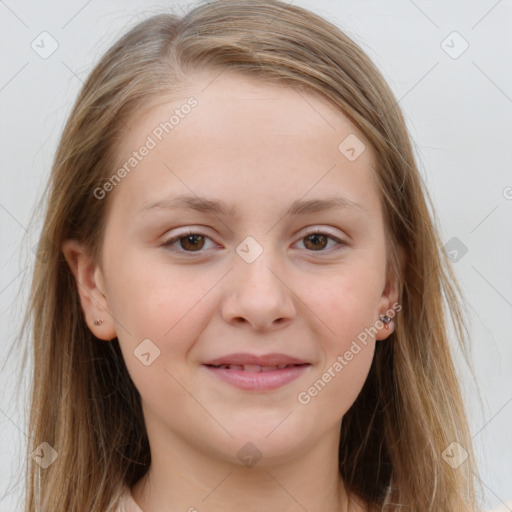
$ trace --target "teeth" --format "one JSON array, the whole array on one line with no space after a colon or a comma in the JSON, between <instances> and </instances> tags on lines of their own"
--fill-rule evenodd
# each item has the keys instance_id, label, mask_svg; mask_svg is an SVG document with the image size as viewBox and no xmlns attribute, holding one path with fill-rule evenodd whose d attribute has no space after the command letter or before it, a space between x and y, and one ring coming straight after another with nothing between
<instances>
[{"instance_id":1,"label":"teeth","mask_svg":"<svg viewBox=\"0 0 512 512\"><path fill-rule=\"evenodd\" d=\"M241 371L241 370L249 372L267 372L294 366L296 365L291 364L285 364L274 366L245 365L232 365L225 364L223 365L217 366L222 369L237 370Z\"/></svg>"},{"instance_id":2,"label":"teeth","mask_svg":"<svg viewBox=\"0 0 512 512\"><path fill-rule=\"evenodd\" d=\"M249 372L260 372L262 368L258 365L243 365L243 370Z\"/></svg>"}]
</instances>

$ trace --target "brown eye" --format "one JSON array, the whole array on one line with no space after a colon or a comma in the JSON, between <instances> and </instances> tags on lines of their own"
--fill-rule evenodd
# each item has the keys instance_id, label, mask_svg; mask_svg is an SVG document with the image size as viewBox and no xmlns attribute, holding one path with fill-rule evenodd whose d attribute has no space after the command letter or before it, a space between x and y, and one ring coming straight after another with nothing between
<instances>
[{"instance_id":1,"label":"brown eye","mask_svg":"<svg viewBox=\"0 0 512 512\"><path fill-rule=\"evenodd\" d=\"M323 254L332 254L347 247L349 244L327 233L326 233L317 230L313 232L307 233L301 240L306 250ZM333 242L329 248L329 241Z\"/></svg>"},{"instance_id":2,"label":"brown eye","mask_svg":"<svg viewBox=\"0 0 512 512\"><path fill-rule=\"evenodd\" d=\"M180 234L162 243L162 246L167 247L176 252L206 252L201 249L203 249L207 240L212 240L208 236L198 233L189 232L185 234Z\"/></svg>"},{"instance_id":3,"label":"brown eye","mask_svg":"<svg viewBox=\"0 0 512 512\"><path fill-rule=\"evenodd\" d=\"M319 233L315 233L309 235L303 238L308 242L304 244L308 249L313 250L321 250L325 248L327 244L329 237L324 234Z\"/></svg>"},{"instance_id":4,"label":"brown eye","mask_svg":"<svg viewBox=\"0 0 512 512\"><path fill-rule=\"evenodd\" d=\"M190 250L193 251L202 249L204 245L204 237L201 235L195 234L179 237L181 247L186 250Z\"/></svg>"}]
</instances>

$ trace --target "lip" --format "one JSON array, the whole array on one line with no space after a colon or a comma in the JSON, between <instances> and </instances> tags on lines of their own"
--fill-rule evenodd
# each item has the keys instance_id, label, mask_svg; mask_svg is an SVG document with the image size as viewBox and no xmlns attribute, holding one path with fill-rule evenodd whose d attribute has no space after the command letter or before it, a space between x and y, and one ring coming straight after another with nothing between
<instances>
[{"instance_id":1,"label":"lip","mask_svg":"<svg viewBox=\"0 0 512 512\"><path fill-rule=\"evenodd\" d=\"M209 372L221 380L242 390L263 391L277 389L293 381L305 373L311 365L303 360L282 354L270 354L259 356L251 354L233 354L222 357L209 361L203 365ZM219 368L218 365L249 366L272 366L295 365L279 369L258 371L253 370L245 370L242 368Z\"/></svg>"},{"instance_id":2,"label":"lip","mask_svg":"<svg viewBox=\"0 0 512 512\"><path fill-rule=\"evenodd\" d=\"M262 391L276 389L287 384L296 379L303 374L311 367L310 363L298 366L294 366L281 369L267 371L253 372L243 370L227 369L204 365L206 369L221 380L241 389L245 390Z\"/></svg>"}]
</instances>

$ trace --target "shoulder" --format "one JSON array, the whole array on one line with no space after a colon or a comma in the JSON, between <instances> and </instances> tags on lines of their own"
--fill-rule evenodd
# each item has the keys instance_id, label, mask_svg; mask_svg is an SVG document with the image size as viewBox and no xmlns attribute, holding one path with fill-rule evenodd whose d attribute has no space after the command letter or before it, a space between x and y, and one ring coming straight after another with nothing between
<instances>
[{"instance_id":1,"label":"shoulder","mask_svg":"<svg viewBox=\"0 0 512 512\"><path fill-rule=\"evenodd\" d=\"M488 511L489 512L509 512L512 508L512 499L510 500L498 507Z\"/></svg>"},{"instance_id":2,"label":"shoulder","mask_svg":"<svg viewBox=\"0 0 512 512\"><path fill-rule=\"evenodd\" d=\"M115 512L143 512L133 498L130 488L127 486L125 486L121 495L118 501L118 506Z\"/></svg>"},{"instance_id":3,"label":"shoulder","mask_svg":"<svg viewBox=\"0 0 512 512\"><path fill-rule=\"evenodd\" d=\"M353 498L349 500L347 512L369 512L370 508L369 504L365 501L358 497L351 497Z\"/></svg>"}]
</instances>

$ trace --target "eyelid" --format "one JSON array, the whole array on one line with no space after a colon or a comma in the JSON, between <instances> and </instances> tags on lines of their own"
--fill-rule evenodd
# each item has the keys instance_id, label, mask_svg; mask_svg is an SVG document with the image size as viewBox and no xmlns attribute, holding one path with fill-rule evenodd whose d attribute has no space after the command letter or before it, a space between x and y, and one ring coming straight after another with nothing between
<instances>
[{"instance_id":1,"label":"eyelid","mask_svg":"<svg viewBox=\"0 0 512 512\"><path fill-rule=\"evenodd\" d=\"M333 238L341 241L338 235L332 232L329 228L316 226L312 227L310 227L312 226L304 228L304 230L300 232L303 233L302 237L308 236L312 234L324 234L328 235Z\"/></svg>"}]
</instances>

